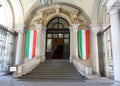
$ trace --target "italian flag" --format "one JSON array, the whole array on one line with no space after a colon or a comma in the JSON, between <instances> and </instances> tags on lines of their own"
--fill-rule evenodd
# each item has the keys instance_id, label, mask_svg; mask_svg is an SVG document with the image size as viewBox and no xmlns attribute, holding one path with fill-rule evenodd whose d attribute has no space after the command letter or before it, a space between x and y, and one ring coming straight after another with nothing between
<instances>
[{"instance_id":1,"label":"italian flag","mask_svg":"<svg viewBox=\"0 0 120 86\"><path fill-rule=\"evenodd\" d=\"M28 57L28 59L32 59L35 55L36 51L36 42L37 30L27 30L26 37L26 57Z\"/></svg>"},{"instance_id":2,"label":"italian flag","mask_svg":"<svg viewBox=\"0 0 120 86\"><path fill-rule=\"evenodd\" d=\"M90 46L90 31L88 30L78 30L78 50L79 54L78 52L80 58L83 60L87 60L89 58Z\"/></svg>"}]
</instances>

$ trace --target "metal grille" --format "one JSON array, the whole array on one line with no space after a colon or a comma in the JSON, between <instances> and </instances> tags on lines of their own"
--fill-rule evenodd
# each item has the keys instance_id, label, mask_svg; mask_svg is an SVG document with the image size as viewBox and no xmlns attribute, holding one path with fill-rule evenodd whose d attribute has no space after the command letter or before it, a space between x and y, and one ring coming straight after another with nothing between
<instances>
[{"instance_id":1,"label":"metal grille","mask_svg":"<svg viewBox=\"0 0 120 86\"><path fill-rule=\"evenodd\" d=\"M14 59L15 61L14 54L14 50L13 52L14 48L14 45L13 47L15 36L15 34L9 31L4 27L1 25L0 26L0 75L3 74L10 72L9 71L9 67L12 65L14 65Z\"/></svg>"},{"instance_id":2,"label":"metal grille","mask_svg":"<svg viewBox=\"0 0 120 86\"><path fill-rule=\"evenodd\" d=\"M47 26L48 29L64 29L69 28L69 24L64 18L58 17L56 17L51 20L49 22Z\"/></svg>"}]
</instances>

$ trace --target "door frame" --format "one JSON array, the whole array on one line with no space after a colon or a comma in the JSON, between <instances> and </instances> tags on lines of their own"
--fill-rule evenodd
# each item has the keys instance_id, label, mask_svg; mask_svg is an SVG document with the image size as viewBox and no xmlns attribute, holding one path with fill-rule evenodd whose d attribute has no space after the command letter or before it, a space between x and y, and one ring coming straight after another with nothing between
<instances>
[{"instance_id":1,"label":"door frame","mask_svg":"<svg viewBox=\"0 0 120 86\"><path fill-rule=\"evenodd\" d=\"M56 34L57 34L58 39L59 38L59 34L62 34L63 36L63 40L68 39L69 40L69 44L67 45L69 46L68 49L69 50L68 53L68 58L71 59L69 58L70 54L70 32L68 28L64 29L47 29L46 32L46 43L45 50L46 60L49 55L47 54L47 39L53 39L54 39L53 35ZM65 36L65 34L68 34L69 35L67 39ZM48 37L48 34L52 34L52 36L50 37ZM63 51L63 56L66 56L65 55L64 50ZM48 53L51 54L52 57L52 51L51 53L49 52ZM64 49L64 47L62 48ZM49 58L51 58L50 56ZM54 40L52 40L52 41L53 41ZM64 45L63 44L63 46L64 46ZM64 58L65 57L63 57L63 58Z\"/></svg>"}]
</instances>

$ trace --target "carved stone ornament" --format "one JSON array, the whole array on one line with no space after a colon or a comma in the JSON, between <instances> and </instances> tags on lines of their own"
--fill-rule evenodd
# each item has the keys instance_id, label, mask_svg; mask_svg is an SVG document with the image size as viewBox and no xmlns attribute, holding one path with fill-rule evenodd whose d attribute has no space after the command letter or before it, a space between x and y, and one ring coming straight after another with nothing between
<instances>
[{"instance_id":1,"label":"carved stone ornament","mask_svg":"<svg viewBox=\"0 0 120 86\"><path fill-rule=\"evenodd\" d=\"M120 1L116 1L111 7L111 9L118 8L120 8Z\"/></svg>"},{"instance_id":2,"label":"carved stone ornament","mask_svg":"<svg viewBox=\"0 0 120 86\"><path fill-rule=\"evenodd\" d=\"M66 10L61 8L60 11L60 13L62 13L70 17L70 13Z\"/></svg>"},{"instance_id":3,"label":"carved stone ornament","mask_svg":"<svg viewBox=\"0 0 120 86\"><path fill-rule=\"evenodd\" d=\"M84 21L80 19L80 12L78 11L74 11L71 13L71 17L74 24L80 24L81 27L87 26L86 25Z\"/></svg>"},{"instance_id":4,"label":"carved stone ornament","mask_svg":"<svg viewBox=\"0 0 120 86\"><path fill-rule=\"evenodd\" d=\"M43 13L42 12L36 15L38 15L38 18L33 21L35 26L36 23L37 24L42 24L43 22Z\"/></svg>"},{"instance_id":5,"label":"carved stone ornament","mask_svg":"<svg viewBox=\"0 0 120 86\"><path fill-rule=\"evenodd\" d=\"M56 13L56 9L54 8L46 10L44 12L44 17L46 18L50 15Z\"/></svg>"}]
</instances>

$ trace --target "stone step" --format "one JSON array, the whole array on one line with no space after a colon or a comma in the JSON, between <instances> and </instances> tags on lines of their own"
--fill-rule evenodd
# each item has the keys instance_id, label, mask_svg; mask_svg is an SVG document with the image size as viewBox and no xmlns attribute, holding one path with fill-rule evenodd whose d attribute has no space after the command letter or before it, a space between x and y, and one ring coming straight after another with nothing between
<instances>
[{"instance_id":1,"label":"stone step","mask_svg":"<svg viewBox=\"0 0 120 86\"><path fill-rule=\"evenodd\" d=\"M59 80L57 79L62 80L67 80L65 79L69 80L73 79L71 80L86 80L84 78L72 77L73 78L69 77L25 77L20 79L41 79L39 80L44 79L48 79L52 80L50 79Z\"/></svg>"},{"instance_id":2,"label":"stone step","mask_svg":"<svg viewBox=\"0 0 120 86\"><path fill-rule=\"evenodd\" d=\"M73 72L71 71L76 72L76 70L70 69L35 69L37 70L33 70L32 72L36 71L40 71L40 72L44 71L48 72L47 71L51 72L58 71L63 72L64 71L68 72L66 71L71 72L69 71Z\"/></svg>"},{"instance_id":3,"label":"stone step","mask_svg":"<svg viewBox=\"0 0 120 86\"><path fill-rule=\"evenodd\" d=\"M59 79L63 80L64 79L71 79L78 80L76 79L80 80L84 80L85 78L85 77L78 73L72 64L68 62L70 61L67 60L47 60L43 63L39 63L41 64L39 65L32 71L25 76L24 76L21 78L19 79L55 79L53 80Z\"/></svg>"},{"instance_id":4,"label":"stone step","mask_svg":"<svg viewBox=\"0 0 120 86\"><path fill-rule=\"evenodd\" d=\"M73 75L72 76L78 75L76 76L80 76L79 73L31 73L27 75L71 75L69 76Z\"/></svg>"},{"instance_id":5,"label":"stone step","mask_svg":"<svg viewBox=\"0 0 120 86\"><path fill-rule=\"evenodd\" d=\"M74 76L68 76L62 75L64 76L60 75L56 75L58 76L52 75L48 75L44 76L46 75L41 76L35 75L37 76L33 75L35 76L24 76L24 78L75 78L84 79L84 77Z\"/></svg>"}]
</instances>

